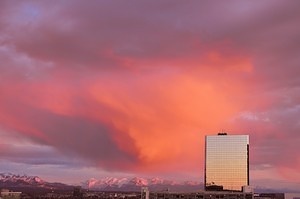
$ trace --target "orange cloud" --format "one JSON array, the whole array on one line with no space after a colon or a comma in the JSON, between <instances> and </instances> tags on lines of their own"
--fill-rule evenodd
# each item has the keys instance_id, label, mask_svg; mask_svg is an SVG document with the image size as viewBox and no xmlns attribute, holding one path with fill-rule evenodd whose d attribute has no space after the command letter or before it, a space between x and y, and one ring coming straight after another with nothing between
<instances>
[{"instance_id":1,"label":"orange cloud","mask_svg":"<svg viewBox=\"0 0 300 199\"><path fill-rule=\"evenodd\" d=\"M201 74L201 69L194 71L183 71L162 76L154 70L149 74L145 74L137 77L133 74L125 80L121 79L110 84L111 79L115 79L110 76L104 79L92 81L89 87L91 98L95 99L98 103L103 104L113 110L105 116L111 119L116 127L133 138L139 151L139 158L143 166L160 164L162 165L170 163L179 164L181 158L189 162L195 162L202 157L201 153L203 144L202 140L205 134L218 131L226 121L234 116L240 111L241 103L231 100L237 95L243 95L246 91L243 82L225 77L215 77L221 80L211 79L214 74L215 68L205 68L205 75ZM117 135L115 139L124 147L121 140L117 138L121 135ZM104 117L100 111L96 117L100 119ZM231 85L235 83L237 88L225 86L227 84ZM195 164L194 167L200 166Z\"/></svg>"},{"instance_id":2,"label":"orange cloud","mask_svg":"<svg viewBox=\"0 0 300 199\"><path fill-rule=\"evenodd\" d=\"M247 94L248 84L235 76L241 73L251 73L251 67L249 59L231 56L225 56L215 51L199 59L187 61L186 59L162 60L162 63L169 63L162 72L159 67L147 67L140 70L119 71L113 70L102 72L95 70L81 74L67 70L53 69L46 78L38 82L32 81L17 82L16 90L8 97L15 97L21 102L36 110L52 117L61 117L62 123L67 129L71 128L68 123L64 125L64 120L68 121L72 118L80 118L101 125L105 130L105 134L113 143L114 150L119 151L133 158L131 163L124 163L124 167L139 170L154 170L198 168L202 166L201 159L203 159L203 139L206 134L215 133L223 127L229 119L237 115L243 106L243 102L232 100ZM55 127L47 127L45 131L43 126L45 122L42 118L41 124L37 124L34 118L19 118L17 114L13 112L10 126L21 132L30 133L32 137L39 136L45 144L56 145L57 140L68 135L72 136L72 132L62 132L60 136L55 133ZM100 159L92 155L91 160L103 167L119 164L119 160ZM76 145L61 146L57 144L59 150L64 151L67 146L71 152ZM147 63L143 60L136 60L136 64L158 64L158 60ZM81 153L81 149L77 148L78 153L87 157L88 151ZM90 133L83 131L79 135L84 137ZM51 119L49 126L57 125L56 123L50 124L57 119ZM96 131L89 136L96 136ZM83 148L90 143L83 143ZM2 123L8 123L3 118ZM103 131L99 128L99 135ZM101 155L106 151L99 151ZM19 92L25 94L20 96ZM25 129L24 124L28 125Z\"/></svg>"}]
</instances>

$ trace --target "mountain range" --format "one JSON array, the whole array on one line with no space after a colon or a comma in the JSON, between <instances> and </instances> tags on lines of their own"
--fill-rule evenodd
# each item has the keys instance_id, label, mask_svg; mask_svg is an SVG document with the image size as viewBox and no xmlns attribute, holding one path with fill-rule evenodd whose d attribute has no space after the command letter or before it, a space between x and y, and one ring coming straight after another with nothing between
<instances>
[{"instance_id":1,"label":"mountain range","mask_svg":"<svg viewBox=\"0 0 300 199\"><path fill-rule=\"evenodd\" d=\"M133 178L123 178L107 177L98 180L94 178L92 178L80 184L83 189L99 191L140 191L142 187L148 187L150 191L164 191L168 190L173 191L198 191L203 189L203 184L197 182L187 181L180 183L174 181L166 180L158 178L154 178L148 179L135 177ZM64 183L51 183L43 180L37 176L33 176L23 175L8 173L0 173L0 189L4 188L17 191L32 189L43 191L52 190L73 190L75 186L63 184Z\"/></svg>"},{"instance_id":2,"label":"mountain range","mask_svg":"<svg viewBox=\"0 0 300 199\"><path fill-rule=\"evenodd\" d=\"M46 193L50 191L57 190L60 192L67 191L72 191L74 188L74 186L67 185L62 183L51 183L43 180L37 176L33 176L23 175L8 173L0 173L0 189L8 189L12 191L19 191L27 193L37 193L35 194L42 193Z\"/></svg>"},{"instance_id":3,"label":"mountain range","mask_svg":"<svg viewBox=\"0 0 300 199\"><path fill-rule=\"evenodd\" d=\"M97 180L93 178L86 181L86 182L82 183L82 187L92 190L111 191L140 191L142 187L148 187L150 191L164 191L168 190L173 191L196 191L203 190L203 183L191 181L179 182L157 178L148 178L150 179L136 177L132 178L123 178L108 177Z\"/></svg>"},{"instance_id":4,"label":"mountain range","mask_svg":"<svg viewBox=\"0 0 300 199\"><path fill-rule=\"evenodd\" d=\"M200 182L190 181L179 182L157 178L143 178L135 177L131 178L127 178L105 177L107 178L98 179L92 178L80 184L83 189L97 191L140 191L142 187L147 187L151 191L164 191L168 190L172 192L194 192L203 190L204 185ZM33 176L23 175L8 173L0 173L0 189L8 189L14 191L30 192L39 193L46 193L50 191L61 192L68 192L72 191L76 186L55 182L56 183L48 182L43 180L37 176ZM278 190L262 187L255 187L254 190L257 193L285 192L299 192L299 190L282 189Z\"/></svg>"}]
</instances>

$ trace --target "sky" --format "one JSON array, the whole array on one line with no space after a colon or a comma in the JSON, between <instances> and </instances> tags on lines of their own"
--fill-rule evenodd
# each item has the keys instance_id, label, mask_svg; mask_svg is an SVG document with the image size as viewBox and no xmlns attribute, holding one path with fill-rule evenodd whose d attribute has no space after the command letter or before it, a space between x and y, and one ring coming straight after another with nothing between
<instances>
[{"instance_id":1,"label":"sky","mask_svg":"<svg viewBox=\"0 0 300 199\"><path fill-rule=\"evenodd\" d=\"M299 154L300 132L300 25L300 2L295 0L230 1L139 1L135 0L123 1L91 1L63 0L55 4L51 1L4 1L0 2L0 172L10 172L18 174L37 175L45 180L69 183L78 183L93 177L124 176L158 177L170 179L203 181L204 151L204 135L215 135L222 130L232 134L246 134L250 136L250 179L252 186L300 187L300 158Z\"/></svg>"}]
</instances>

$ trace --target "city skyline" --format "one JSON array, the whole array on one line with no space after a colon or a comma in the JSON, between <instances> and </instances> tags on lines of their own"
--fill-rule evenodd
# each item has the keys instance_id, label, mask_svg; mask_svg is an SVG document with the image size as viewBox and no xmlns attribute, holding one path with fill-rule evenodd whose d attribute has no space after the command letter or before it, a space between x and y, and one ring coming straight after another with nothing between
<instances>
[{"instance_id":1,"label":"city skyline","mask_svg":"<svg viewBox=\"0 0 300 199\"><path fill-rule=\"evenodd\" d=\"M0 5L0 171L20 174L37 175L48 181L76 183L92 178L120 176L160 177L168 179L204 181L205 135L214 135L223 128L230 134L247 134L250 138L250 184L260 186L291 187L300 189L300 159L298 153L298 144L300 140L300 96L299 39L300 3L296 1L267 0L263 1L162 1L61 1L55 4L51 1L14 1L2 0Z\"/></svg>"}]
</instances>

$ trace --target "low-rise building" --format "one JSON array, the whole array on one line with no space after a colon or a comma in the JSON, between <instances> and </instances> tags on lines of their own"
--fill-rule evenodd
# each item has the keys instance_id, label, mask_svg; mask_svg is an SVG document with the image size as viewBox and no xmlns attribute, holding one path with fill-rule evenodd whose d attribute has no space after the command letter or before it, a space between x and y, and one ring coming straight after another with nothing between
<instances>
[{"instance_id":1,"label":"low-rise building","mask_svg":"<svg viewBox=\"0 0 300 199\"><path fill-rule=\"evenodd\" d=\"M159 192L151 192L149 198L152 199L253 199L253 193L239 192L216 191L215 191L202 191L204 192L187 193Z\"/></svg>"},{"instance_id":2,"label":"low-rise building","mask_svg":"<svg viewBox=\"0 0 300 199\"><path fill-rule=\"evenodd\" d=\"M21 198L21 196L22 192L16 192L10 191L7 189L2 189L0 195L2 199L17 199Z\"/></svg>"}]
</instances>

